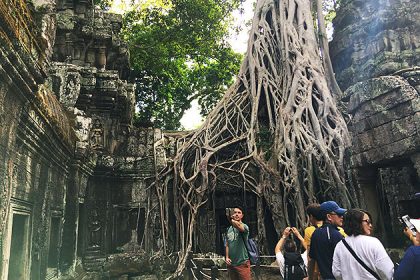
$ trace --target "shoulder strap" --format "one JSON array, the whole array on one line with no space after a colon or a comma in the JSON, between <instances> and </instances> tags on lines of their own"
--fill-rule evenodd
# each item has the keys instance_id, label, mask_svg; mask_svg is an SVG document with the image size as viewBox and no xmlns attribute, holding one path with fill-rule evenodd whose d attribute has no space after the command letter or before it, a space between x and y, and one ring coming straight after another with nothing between
<instances>
[{"instance_id":1,"label":"shoulder strap","mask_svg":"<svg viewBox=\"0 0 420 280\"><path fill-rule=\"evenodd\" d=\"M358 257L354 251L349 245L344 238L342 241L345 246L348 250L359 263L360 264L370 273L375 277L375 278L380 280L380 278L377 273L370 268Z\"/></svg>"},{"instance_id":2,"label":"shoulder strap","mask_svg":"<svg viewBox=\"0 0 420 280\"><path fill-rule=\"evenodd\" d=\"M243 232L239 232L239 235L241 235L242 239L243 242L247 252L249 260L251 261L251 256L248 248L247 241L246 243L245 238L243 234L241 233Z\"/></svg>"},{"instance_id":3,"label":"shoulder strap","mask_svg":"<svg viewBox=\"0 0 420 280\"><path fill-rule=\"evenodd\" d=\"M249 256L249 252L248 247L243 234L241 233L243 232L239 232L239 234L241 237L245 247L248 253Z\"/></svg>"}]
</instances>

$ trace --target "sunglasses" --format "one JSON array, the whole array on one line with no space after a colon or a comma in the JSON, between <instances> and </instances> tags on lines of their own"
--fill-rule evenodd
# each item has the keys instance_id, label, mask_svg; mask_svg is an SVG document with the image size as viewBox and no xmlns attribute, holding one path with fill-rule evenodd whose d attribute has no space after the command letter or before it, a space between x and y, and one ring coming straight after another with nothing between
<instances>
[{"instance_id":1,"label":"sunglasses","mask_svg":"<svg viewBox=\"0 0 420 280\"><path fill-rule=\"evenodd\" d=\"M365 219L361 221L364 222L369 225L372 225L372 221L368 219Z\"/></svg>"},{"instance_id":2,"label":"sunglasses","mask_svg":"<svg viewBox=\"0 0 420 280\"><path fill-rule=\"evenodd\" d=\"M338 217L342 217L344 216L334 212L331 212L327 214L333 215L337 215Z\"/></svg>"}]
</instances>

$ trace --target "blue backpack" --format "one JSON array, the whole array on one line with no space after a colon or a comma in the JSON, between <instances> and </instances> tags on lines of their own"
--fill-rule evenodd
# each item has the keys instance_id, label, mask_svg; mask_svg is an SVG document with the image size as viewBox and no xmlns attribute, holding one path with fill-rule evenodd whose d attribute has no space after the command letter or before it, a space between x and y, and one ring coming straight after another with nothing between
<instances>
[{"instance_id":1,"label":"blue backpack","mask_svg":"<svg viewBox=\"0 0 420 280\"><path fill-rule=\"evenodd\" d=\"M254 239L250 238L245 243L245 239L243 235L241 233L242 239L248 252L249 259L251 264L254 265L258 265L260 262L257 244L256 243Z\"/></svg>"}]
</instances>

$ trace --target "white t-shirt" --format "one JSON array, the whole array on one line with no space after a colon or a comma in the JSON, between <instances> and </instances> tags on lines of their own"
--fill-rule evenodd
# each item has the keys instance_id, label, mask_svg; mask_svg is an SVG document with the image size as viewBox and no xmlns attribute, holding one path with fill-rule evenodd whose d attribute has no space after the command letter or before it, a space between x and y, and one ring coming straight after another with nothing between
<instances>
[{"instance_id":1,"label":"white t-shirt","mask_svg":"<svg viewBox=\"0 0 420 280\"><path fill-rule=\"evenodd\" d=\"M381 242L377 238L364 235L352 236L354 235L344 238L360 259L370 268L378 274L380 278L384 280L391 279L393 275L394 265ZM335 248L333 259L332 270L333 274L337 280L370 279L375 279L375 277L362 266L353 256L345 246L341 240Z\"/></svg>"},{"instance_id":2,"label":"white t-shirt","mask_svg":"<svg viewBox=\"0 0 420 280\"><path fill-rule=\"evenodd\" d=\"M280 272L283 279L284 277L284 266L285 260L283 255L282 252L278 252L277 254L276 252L276 261L279 266ZM301 255L305 265L307 268L307 251L304 251Z\"/></svg>"}]
</instances>

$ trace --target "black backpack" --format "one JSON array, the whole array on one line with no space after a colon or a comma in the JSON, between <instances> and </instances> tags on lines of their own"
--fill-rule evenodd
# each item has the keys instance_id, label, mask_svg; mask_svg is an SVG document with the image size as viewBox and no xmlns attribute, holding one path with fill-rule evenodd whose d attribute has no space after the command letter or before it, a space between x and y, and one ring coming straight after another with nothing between
<instances>
[{"instance_id":1,"label":"black backpack","mask_svg":"<svg viewBox=\"0 0 420 280\"><path fill-rule=\"evenodd\" d=\"M284 269L284 280L301 280L306 277L308 276L307 273L306 267L303 260L301 255L297 252L285 252L284 255L285 262Z\"/></svg>"}]
</instances>

